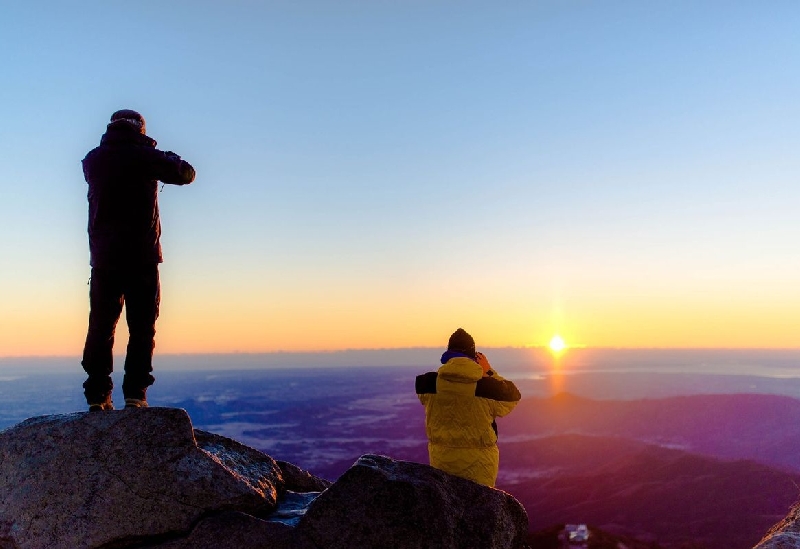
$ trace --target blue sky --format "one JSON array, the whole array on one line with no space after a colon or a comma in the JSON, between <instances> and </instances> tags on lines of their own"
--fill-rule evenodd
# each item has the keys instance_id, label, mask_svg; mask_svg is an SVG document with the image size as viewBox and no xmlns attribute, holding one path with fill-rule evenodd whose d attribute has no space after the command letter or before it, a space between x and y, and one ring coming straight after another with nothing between
<instances>
[{"instance_id":1,"label":"blue sky","mask_svg":"<svg viewBox=\"0 0 800 549\"><path fill-rule=\"evenodd\" d=\"M793 2L268 2L30 2L0 7L0 64L3 68L0 182L0 356L79 353L86 324L88 264L85 187L79 161L97 142L112 111L130 107L142 112L159 147L184 155L198 170L197 183L185 188L166 187L160 196L165 256L159 347L166 352L305 350L439 345L460 324L489 345L542 345L557 331L569 342L597 346L720 346L797 347L794 327L800 322L798 199L800 62L800 6Z\"/></svg>"}]
</instances>

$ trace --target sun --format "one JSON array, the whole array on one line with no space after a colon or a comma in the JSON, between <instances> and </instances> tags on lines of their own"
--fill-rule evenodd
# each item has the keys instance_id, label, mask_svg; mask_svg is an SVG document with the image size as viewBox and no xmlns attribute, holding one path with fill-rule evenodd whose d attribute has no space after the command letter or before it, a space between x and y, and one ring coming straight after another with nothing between
<instances>
[{"instance_id":1,"label":"sun","mask_svg":"<svg viewBox=\"0 0 800 549\"><path fill-rule=\"evenodd\" d=\"M566 344L563 339L560 335L554 335L549 342L549 346L551 350L555 353L559 353L566 348Z\"/></svg>"}]
</instances>

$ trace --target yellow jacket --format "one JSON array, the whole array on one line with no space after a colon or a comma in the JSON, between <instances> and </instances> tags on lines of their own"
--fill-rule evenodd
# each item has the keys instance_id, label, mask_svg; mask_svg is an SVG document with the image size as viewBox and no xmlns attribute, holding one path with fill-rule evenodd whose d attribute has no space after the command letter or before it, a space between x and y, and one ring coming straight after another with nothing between
<instances>
[{"instance_id":1,"label":"yellow jacket","mask_svg":"<svg viewBox=\"0 0 800 549\"><path fill-rule=\"evenodd\" d=\"M425 409L430 465L450 473L489 486L494 486L499 468L499 454L494 419L509 414L520 400L520 393L512 382L504 379L490 370L490 375L484 377L482 367L468 357L456 357L449 360L436 371L417 376L416 392Z\"/></svg>"}]
</instances>

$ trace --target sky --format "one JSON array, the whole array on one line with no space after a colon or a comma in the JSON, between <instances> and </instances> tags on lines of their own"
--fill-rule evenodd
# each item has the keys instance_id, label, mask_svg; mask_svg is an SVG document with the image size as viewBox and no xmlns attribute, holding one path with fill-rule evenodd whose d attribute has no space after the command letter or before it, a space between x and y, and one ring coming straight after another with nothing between
<instances>
[{"instance_id":1,"label":"sky","mask_svg":"<svg viewBox=\"0 0 800 549\"><path fill-rule=\"evenodd\" d=\"M653 347L798 348L800 319L800 185L800 4L795 2L477 1L235 1L45 2L0 3L0 112L0 356L81 356L88 315L87 191L79 160L98 143L112 112L125 107L140 111L160 149L175 151L197 168L197 180L188 187L166 186L159 195L163 231L162 300L157 353L246 353L444 346L455 327L467 328L481 347L543 346L556 333L572 346L649 348ZM126 332L121 321L117 349L122 351Z\"/></svg>"}]
</instances>

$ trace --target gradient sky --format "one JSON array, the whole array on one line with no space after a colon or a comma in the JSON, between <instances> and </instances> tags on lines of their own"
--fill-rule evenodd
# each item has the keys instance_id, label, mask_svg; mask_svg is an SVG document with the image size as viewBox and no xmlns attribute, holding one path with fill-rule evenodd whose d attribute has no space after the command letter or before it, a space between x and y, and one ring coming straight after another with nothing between
<instances>
[{"instance_id":1,"label":"gradient sky","mask_svg":"<svg viewBox=\"0 0 800 549\"><path fill-rule=\"evenodd\" d=\"M621 347L799 347L800 312L800 5L796 2L378 1L278 2L234 1L44 2L33 0L0 6L0 151L0 355L80 355L88 313L87 203L80 159L97 143L113 110L139 109L160 149L176 151L197 168L197 181L187 188L166 187L160 195L164 247L162 315L158 325L158 353L296 351L443 345L455 327L464 326L482 346L542 345L557 331L569 344Z\"/></svg>"}]
</instances>

